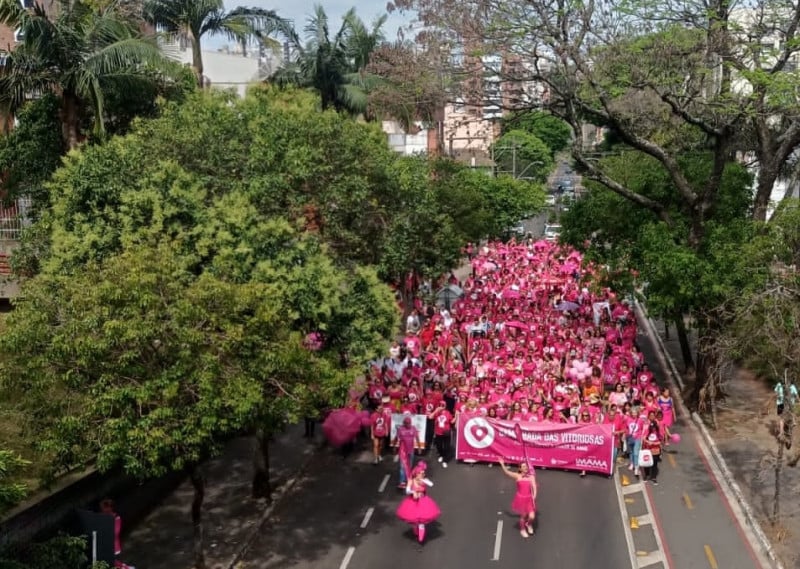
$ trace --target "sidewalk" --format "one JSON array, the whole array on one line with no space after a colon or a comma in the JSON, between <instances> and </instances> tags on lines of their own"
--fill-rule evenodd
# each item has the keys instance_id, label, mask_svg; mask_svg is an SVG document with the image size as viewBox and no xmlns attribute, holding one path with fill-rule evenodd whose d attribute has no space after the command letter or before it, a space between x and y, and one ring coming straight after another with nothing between
<instances>
[{"instance_id":1,"label":"sidewalk","mask_svg":"<svg viewBox=\"0 0 800 569\"><path fill-rule=\"evenodd\" d=\"M797 546L797 538L800 534L800 510L796 497L800 491L800 469L784 466L781 478L783 497L780 523L774 527L769 521L772 512L775 478L773 466L776 447L774 432L777 420L774 411L774 395L766 381L757 377L746 369L737 368L724 387L725 397L717 403L717 430L708 428L707 432L719 452L748 507L759 523L775 554L781 561L786 569L800 568L800 550ZM663 324L659 322L655 325L657 332L678 370L683 370L680 348L673 328L668 339L665 334ZM788 459L798 453L793 449L786 455ZM694 337L690 333L690 342L694 344Z\"/></svg>"},{"instance_id":2,"label":"sidewalk","mask_svg":"<svg viewBox=\"0 0 800 569\"><path fill-rule=\"evenodd\" d=\"M646 492L654 507L655 524L660 534L668 567L675 569L770 569L772 566L764 553L752 528L746 525L745 517L739 506L730 494L703 438L677 397L676 389L673 395L676 400L678 419L673 431L679 433L682 438L680 443L667 448L661 467L660 486L646 485ZM649 325L640 318L640 344L647 360L659 381L663 382L669 375L666 362L649 335Z\"/></svg>"},{"instance_id":3,"label":"sidewalk","mask_svg":"<svg viewBox=\"0 0 800 569\"><path fill-rule=\"evenodd\" d=\"M207 486L203 511L206 535L205 548L208 569L228 569L233 559L260 524L268 508L265 500L254 500L250 497L253 468L254 440L242 437L231 442L224 453L206 465ZM188 569L193 567L192 544L192 527L190 513L193 490L187 479L123 539L124 561L142 569ZM303 425L291 425L273 441L270 450L273 498L281 495L281 489L305 467L319 450L322 439L321 426L317 425L315 440L311 441L303 437Z\"/></svg>"}]
</instances>

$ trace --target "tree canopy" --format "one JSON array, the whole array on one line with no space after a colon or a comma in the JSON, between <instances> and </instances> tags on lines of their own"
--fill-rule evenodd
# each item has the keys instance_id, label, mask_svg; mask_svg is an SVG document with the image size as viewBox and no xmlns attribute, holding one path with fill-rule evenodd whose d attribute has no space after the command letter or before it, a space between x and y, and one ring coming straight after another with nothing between
<instances>
[{"instance_id":1,"label":"tree canopy","mask_svg":"<svg viewBox=\"0 0 800 569\"><path fill-rule=\"evenodd\" d=\"M75 148L83 137L81 122L90 117L95 135L104 135L106 119L106 93L109 89L152 84L179 75L179 66L165 57L153 39L144 38L134 24L120 16L114 4L96 8L81 0L58 0L53 16L38 2L29 10L16 0L0 0L0 23L18 30L24 41L4 57L0 71L0 106L13 113L20 109L32 93L56 93L61 102L62 137L67 148Z\"/></svg>"},{"instance_id":2,"label":"tree canopy","mask_svg":"<svg viewBox=\"0 0 800 569\"><path fill-rule=\"evenodd\" d=\"M315 5L313 14L309 17L304 31L307 37L307 43L295 42L293 58L284 63L269 80L280 86L296 86L314 89L320 96L322 110L333 109L355 115L364 114L368 108L368 84L372 78L365 72L372 53L384 40L382 28L386 20L386 16L379 18L369 27L357 16L354 7L345 14L337 31L332 33L328 17L322 5Z\"/></svg>"},{"instance_id":3,"label":"tree canopy","mask_svg":"<svg viewBox=\"0 0 800 569\"><path fill-rule=\"evenodd\" d=\"M545 112L533 110L535 111L523 111L511 112L505 115L502 120L502 134L517 130L526 132L535 136L549 148L552 156L568 148L572 138L572 131L569 124L557 117Z\"/></svg>"}]
</instances>

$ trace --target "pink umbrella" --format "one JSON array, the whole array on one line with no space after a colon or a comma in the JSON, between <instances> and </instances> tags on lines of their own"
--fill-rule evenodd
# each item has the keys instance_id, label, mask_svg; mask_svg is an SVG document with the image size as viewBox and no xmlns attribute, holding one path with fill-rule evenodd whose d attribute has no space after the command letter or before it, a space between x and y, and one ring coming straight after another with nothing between
<instances>
[{"instance_id":1,"label":"pink umbrella","mask_svg":"<svg viewBox=\"0 0 800 569\"><path fill-rule=\"evenodd\" d=\"M335 447L341 447L350 442L357 436L362 427L362 418L358 411L350 409L336 409L330 413L323 423L322 427L323 433L330 444Z\"/></svg>"}]
</instances>

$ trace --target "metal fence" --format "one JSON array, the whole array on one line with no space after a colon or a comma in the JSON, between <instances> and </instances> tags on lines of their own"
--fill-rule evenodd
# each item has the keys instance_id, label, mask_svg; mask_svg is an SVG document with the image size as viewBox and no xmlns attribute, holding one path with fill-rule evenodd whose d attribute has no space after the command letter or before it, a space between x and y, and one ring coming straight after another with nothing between
<instances>
[{"instance_id":1,"label":"metal fence","mask_svg":"<svg viewBox=\"0 0 800 569\"><path fill-rule=\"evenodd\" d=\"M21 198L10 204L0 204L0 240L19 240L22 232L30 223L28 215L31 204L30 198Z\"/></svg>"}]
</instances>

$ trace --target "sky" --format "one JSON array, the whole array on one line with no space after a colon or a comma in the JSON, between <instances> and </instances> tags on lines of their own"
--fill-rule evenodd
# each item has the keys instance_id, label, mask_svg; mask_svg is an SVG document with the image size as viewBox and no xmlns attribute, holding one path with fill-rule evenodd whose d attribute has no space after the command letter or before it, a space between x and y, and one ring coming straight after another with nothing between
<instances>
[{"instance_id":1,"label":"sky","mask_svg":"<svg viewBox=\"0 0 800 569\"><path fill-rule=\"evenodd\" d=\"M386 12L387 0L237 0L225 0L225 7L229 9L240 6L265 8L274 10L282 17L294 20L296 30L304 40L303 28L309 15L313 12L314 4L318 3L322 6L328 16L332 34L336 31L341 22L341 18L351 7L355 7L359 17L369 25L373 20ZM384 33L388 40L394 40L400 27L406 26L413 20L413 16L407 14L403 15L395 11L383 26ZM219 47L227 42L221 38L214 38L206 44L210 47Z\"/></svg>"}]
</instances>

